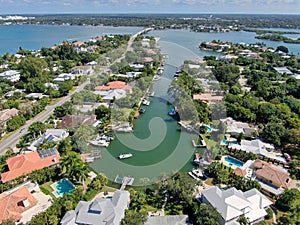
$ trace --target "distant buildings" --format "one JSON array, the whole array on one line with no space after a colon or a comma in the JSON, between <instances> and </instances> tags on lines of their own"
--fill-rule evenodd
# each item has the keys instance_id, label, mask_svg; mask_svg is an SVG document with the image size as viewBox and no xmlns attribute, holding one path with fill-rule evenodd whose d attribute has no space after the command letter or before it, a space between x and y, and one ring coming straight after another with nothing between
<instances>
[{"instance_id":1,"label":"distant buildings","mask_svg":"<svg viewBox=\"0 0 300 225\"><path fill-rule=\"evenodd\" d=\"M12 82L16 82L20 80L20 73L16 71L12 70L8 70L10 71L7 71L0 73L0 78L6 79L11 81Z\"/></svg>"},{"instance_id":2,"label":"distant buildings","mask_svg":"<svg viewBox=\"0 0 300 225\"><path fill-rule=\"evenodd\" d=\"M233 187L227 190L222 190L217 187L214 187L209 189L202 192L201 199L202 202L210 205L216 209L220 213L222 218L220 222L221 225L239 224L237 221L240 216L244 215L249 220L250 224L254 224L264 220L264 218L267 214L266 209L273 203L268 199L256 189L252 189L248 191L244 192L240 191Z\"/></svg>"},{"instance_id":3,"label":"distant buildings","mask_svg":"<svg viewBox=\"0 0 300 225\"><path fill-rule=\"evenodd\" d=\"M10 181L23 175L28 174L35 170L43 169L43 168L58 164L60 160L60 156L58 152L55 148L50 149L31 152L27 154L21 154L7 159L6 161L9 171L5 172L1 174L1 181L4 183Z\"/></svg>"},{"instance_id":4,"label":"distant buildings","mask_svg":"<svg viewBox=\"0 0 300 225\"><path fill-rule=\"evenodd\" d=\"M80 225L84 224L95 225L119 225L121 221L125 215L125 211L128 207L130 198L130 193L127 191L123 191L118 190L114 194L112 198L97 198L91 202L80 201L75 209L67 212L64 216L61 222L61 225Z\"/></svg>"}]
</instances>

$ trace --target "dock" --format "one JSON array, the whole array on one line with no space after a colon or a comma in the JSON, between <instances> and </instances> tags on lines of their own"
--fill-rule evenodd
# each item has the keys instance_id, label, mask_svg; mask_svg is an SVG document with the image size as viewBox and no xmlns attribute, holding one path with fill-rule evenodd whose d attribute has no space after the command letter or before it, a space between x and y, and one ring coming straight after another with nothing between
<instances>
[{"instance_id":1,"label":"dock","mask_svg":"<svg viewBox=\"0 0 300 225\"><path fill-rule=\"evenodd\" d=\"M204 140L201 140L201 144L196 144L196 141L194 140L192 140L193 147L196 148L206 147L206 144Z\"/></svg>"},{"instance_id":2,"label":"dock","mask_svg":"<svg viewBox=\"0 0 300 225\"><path fill-rule=\"evenodd\" d=\"M128 184L129 185L131 186L132 184L133 186L134 178L130 177L123 177L123 178L118 175L117 175L115 179L115 183L117 183L122 184L120 190L124 190Z\"/></svg>"}]
</instances>

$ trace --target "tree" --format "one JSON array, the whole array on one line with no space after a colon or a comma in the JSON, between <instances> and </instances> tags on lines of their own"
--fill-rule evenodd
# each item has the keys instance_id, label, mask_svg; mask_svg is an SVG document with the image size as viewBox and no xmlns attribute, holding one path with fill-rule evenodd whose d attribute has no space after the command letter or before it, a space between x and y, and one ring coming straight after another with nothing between
<instances>
[{"instance_id":1,"label":"tree","mask_svg":"<svg viewBox=\"0 0 300 225\"><path fill-rule=\"evenodd\" d=\"M147 220L147 219L146 215L140 213L135 211L129 210L127 210L125 214L125 216L122 220L120 224L123 225L143 225Z\"/></svg>"},{"instance_id":2,"label":"tree","mask_svg":"<svg viewBox=\"0 0 300 225\"><path fill-rule=\"evenodd\" d=\"M289 190L287 188L284 192L276 202L275 206L279 209L286 212L286 211L290 211L294 209L299 203L300 205L300 192L298 189L294 188Z\"/></svg>"},{"instance_id":3,"label":"tree","mask_svg":"<svg viewBox=\"0 0 300 225\"><path fill-rule=\"evenodd\" d=\"M287 135L287 131L285 127L281 124L274 123L270 123L264 128L261 134L261 138L262 137L267 141L274 144L274 145L278 147L283 145L285 139Z\"/></svg>"},{"instance_id":4,"label":"tree","mask_svg":"<svg viewBox=\"0 0 300 225\"><path fill-rule=\"evenodd\" d=\"M278 46L275 51L277 52L282 51L280 52L288 53L289 51L287 47L283 46Z\"/></svg>"},{"instance_id":5,"label":"tree","mask_svg":"<svg viewBox=\"0 0 300 225\"><path fill-rule=\"evenodd\" d=\"M249 219L247 218L243 215L241 216L240 216L238 220L236 221L238 221L240 225L250 225Z\"/></svg>"},{"instance_id":6,"label":"tree","mask_svg":"<svg viewBox=\"0 0 300 225\"><path fill-rule=\"evenodd\" d=\"M28 131L35 137L39 135L40 135L45 132L47 127L46 126L45 124L39 121L38 121L34 123L29 126Z\"/></svg>"},{"instance_id":7,"label":"tree","mask_svg":"<svg viewBox=\"0 0 300 225\"><path fill-rule=\"evenodd\" d=\"M209 205L203 203L199 205L201 206L197 206L194 215L195 219L194 224L197 225L219 225L219 222L221 218L221 216L217 211L216 209Z\"/></svg>"},{"instance_id":8,"label":"tree","mask_svg":"<svg viewBox=\"0 0 300 225\"><path fill-rule=\"evenodd\" d=\"M24 116L22 115L18 115L16 116L15 116L8 120L6 124L6 130L9 132L16 130L25 124L26 120Z\"/></svg>"}]
</instances>

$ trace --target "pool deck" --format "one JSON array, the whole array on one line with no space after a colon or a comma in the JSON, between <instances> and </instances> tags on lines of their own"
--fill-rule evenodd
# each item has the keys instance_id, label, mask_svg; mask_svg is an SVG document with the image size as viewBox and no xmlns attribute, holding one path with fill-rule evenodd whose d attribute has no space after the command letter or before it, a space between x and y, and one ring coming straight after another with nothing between
<instances>
[{"instance_id":1,"label":"pool deck","mask_svg":"<svg viewBox=\"0 0 300 225\"><path fill-rule=\"evenodd\" d=\"M228 167L231 167L233 169L237 169L235 168L239 167L226 161L225 158L228 157L227 154L226 156L222 156L221 160L220 161L221 163Z\"/></svg>"},{"instance_id":2,"label":"pool deck","mask_svg":"<svg viewBox=\"0 0 300 225\"><path fill-rule=\"evenodd\" d=\"M69 182L74 188L73 190L77 187L70 181L66 178L64 178L60 180L50 185L50 186L53 190L52 194L57 198L59 197L63 197L64 193L57 194L58 189L56 187L57 183L62 182L60 181L65 180Z\"/></svg>"}]
</instances>

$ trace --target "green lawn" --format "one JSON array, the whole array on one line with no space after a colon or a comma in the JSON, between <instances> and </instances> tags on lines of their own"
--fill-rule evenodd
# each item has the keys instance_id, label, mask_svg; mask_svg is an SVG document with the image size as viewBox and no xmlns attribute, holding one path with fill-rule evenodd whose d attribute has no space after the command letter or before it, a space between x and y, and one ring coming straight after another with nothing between
<instances>
[{"instance_id":1,"label":"green lawn","mask_svg":"<svg viewBox=\"0 0 300 225\"><path fill-rule=\"evenodd\" d=\"M55 198L56 197L52 194L53 190L50 186L51 185L55 182L50 181L48 182L47 182L41 185L40 186L41 191L46 194L51 196L51 197Z\"/></svg>"}]
</instances>

